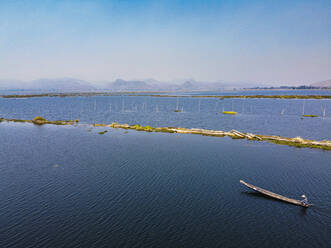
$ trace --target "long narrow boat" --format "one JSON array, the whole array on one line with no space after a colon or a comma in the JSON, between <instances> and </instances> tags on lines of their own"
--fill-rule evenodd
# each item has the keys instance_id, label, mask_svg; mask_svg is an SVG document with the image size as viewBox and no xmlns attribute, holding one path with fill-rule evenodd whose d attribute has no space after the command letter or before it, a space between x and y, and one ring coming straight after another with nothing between
<instances>
[{"instance_id":1,"label":"long narrow boat","mask_svg":"<svg viewBox=\"0 0 331 248\"><path fill-rule=\"evenodd\" d=\"M278 194L272 192L256 186L249 184L242 180L240 180L240 183L255 191L273 198L283 201L300 206L304 207L308 207L312 205L313 204L307 204L299 200L288 198Z\"/></svg>"}]
</instances>

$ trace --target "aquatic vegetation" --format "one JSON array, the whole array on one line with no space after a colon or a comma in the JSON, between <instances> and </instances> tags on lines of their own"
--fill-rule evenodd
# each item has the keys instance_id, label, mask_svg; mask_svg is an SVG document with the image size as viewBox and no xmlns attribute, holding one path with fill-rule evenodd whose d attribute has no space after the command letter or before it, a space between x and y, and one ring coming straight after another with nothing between
<instances>
[{"instance_id":1,"label":"aquatic vegetation","mask_svg":"<svg viewBox=\"0 0 331 248\"><path fill-rule=\"evenodd\" d=\"M144 128L144 131L151 132L155 129L156 128L154 128L150 126L146 126L142 128Z\"/></svg>"},{"instance_id":2,"label":"aquatic vegetation","mask_svg":"<svg viewBox=\"0 0 331 248\"><path fill-rule=\"evenodd\" d=\"M223 111L222 114L235 115L238 113L234 111Z\"/></svg>"},{"instance_id":3,"label":"aquatic vegetation","mask_svg":"<svg viewBox=\"0 0 331 248\"><path fill-rule=\"evenodd\" d=\"M64 120L50 121L45 119L45 118L38 116L35 117L35 118L31 120L17 119L10 119L2 118L2 121L12 122L27 123L32 123L38 125L50 124L57 125L73 125L77 124L78 120Z\"/></svg>"},{"instance_id":4,"label":"aquatic vegetation","mask_svg":"<svg viewBox=\"0 0 331 248\"><path fill-rule=\"evenodd\" d=\"M165 127L163 128L156 128L154 129L156 133L157 132L172 133L174 133L176 132L171 129Z\"/></svg>"},{"instance_id":5,"label":"aquatic vegetation","mask_svg":"<svg viewBox=\"0 0 331 248\"><path fill-rule=\"evenodd\" d=\"M175 109L174 112L183 112L181 110Z\"/></svg>"},{"instance_id":6,"label":"aquatic vegetation","mask_svg":"<svg viewBox=\"0 0 331 248\"><path fill-rule=\"evenodd\" d=\"M93 126L96 127L103 127L108 125L105 124L100 124L94 123Z\"/></svg>"},{"instance_id":7,"label":"aquatic vegetation","mask_svg":"<svg viewBox=\"0 0 331 248\"><path fill-rule=\"evenodd\" d=\"M114 122L112 123L107 126L112 127L114 128L117 124L118 126L118 123L116 122Z\"/></svg>"},{"instance_id":8,"label":"aquatic vegetation","mask_svg":"<svg viewBox=\"0 0 331 248\"><path fill-rule=\"evenodd\" d=\"M171 95L166 95L146 94L137 94L133 95L127 95L130 96L140 96L161 97L167 97L196 98L217 98L221 100L232 98L260 98L279 99L331 99L331 95L224 95L220 96L214 95L187 95L183 96Z\"/></svg>"},{"instance_id":9,"label":"aquatic vegetation","mask_svg":"<svg viewBox=\"0 0 331 248\"><path fill-rule=\"evenodd\" d=\"M244 139L247 137L244 137L236 135L227 135L232 139Z\"/></svg>"},{"instance_id":10,"label":"aquatic vegetation","mask_svg":"<svg viewBox=\"0 0 331 248\"><path fill-rule=\"evenodd\" d=\"M93 124L92 126L108 127L126 129L133 129L138 131L153 132L173 133L188 134L196 134L205 136L222 137L227 136L233 139L244 139L258 141L264 141L284 145L299 147L315 148L327 150L331 150L331 141L320 141L310 140L304 139L300 137L292 138L283 137L279 136L259 135L250 133L245 133L234 130L228 131L200 129L194 128L189 129L189 128L164 127L160 127L142 126L138 124L134 125L124 124L119 124L115 122L108 125L104 124ZM1 121L16 122L22 122L42 124L69 125L77 126L77 122L73 120L67 121L49 121L41 117L37 117L32 120L25 120L11 119L1 118ZM102 134L108 132L107 130L97 133Z\"/></svg>"},{"instance_id":11,"label":"aquatic vegetation","mask_svg":"<svg viewBox=\"0 0 331 248\"><path fill-rule=\"evenodd\" d=\"M322 144L302 143L295 142L282 140L269 140L269 142L282 145L293 146L299 148L314 148L326 150L331 150L331 146L327 146Z\"/></svg>"},{"instance_id":12,"label":"aquatic vegetation","mask_svg":"<svg viewBox=\"0 0 331 248\"><path fill-rule=\"evenodd\" d=\"M32 124L33 123L37 125L42 125L47 123L47 120L45 118L38 116L37 116L32 120Z\"/></svg>"},{"instance_id":13,"label":"aquatic vegetation","mask_svg":"<svg viewBox=\"0 0 331 248\"><path fill-rule=\"evenodd\" d=\"M46 119L42 117L38 116L37 116L32 120L35 121L46 121Z\"/></svg>"},{"instance_id":14,"label":"aquatic vegetation","mask_svg":"<svg viewBox=\"0 0 331 248\"><path fill-rule=\"evenodd\" d=\"M134 129L137 131L145 131L145 130L142 126L138 126Z\"/></svg>"},{"instance_id":15,"label":"aquatic vegetation","mask_svg":"<svg viewBox=\"0 0 331 248\"><path fill-rule=\"evenodd\" d=\"M32 123L32 121L31 120L27 120L15 119L7 119L3 118L3 122L5 120L6 121L13 122L26 123L24 122Z\"/></svg>"},{"instance_id":16,"label":"aquatic vegetation","mask_svg":"<svg viewBox=\"0 0 331 248\"><path fill-rule=\"evenodd\" d=\"M98 132L98 134L102 134L100 135L107 133L109 131L105 130L103 131Z\"/></svg>"},{"instance_id":17,"label":"aquatic vegetation","mask_svg":"<svg viewBox=\"0 0 331 248\"><path fill-rule=\"evenodd\" d=\"M138 124L134 125L130 125L126 124L125 126L122 126L126 129L134 129L138 131L143 131L143 127ZM121 127L122 128L120 124L119 127Z\"/></svg>"}]
</instances>

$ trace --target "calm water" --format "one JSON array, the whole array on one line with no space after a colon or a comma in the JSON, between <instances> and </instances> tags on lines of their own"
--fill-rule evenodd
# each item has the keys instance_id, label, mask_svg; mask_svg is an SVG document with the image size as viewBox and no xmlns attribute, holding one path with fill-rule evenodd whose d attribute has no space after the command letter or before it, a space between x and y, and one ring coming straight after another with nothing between
<instances>
[{"instance_id":1,"label":"calm water","mask_svg":"<svg viewBox=\"0 0 331 248\"><path fill-rule=\"evenodd\" d=\"M103 129L95 128L90 131L87 127L41 126L0 123L0 247L212 247L331 247L331 152L309 149L301 149L273 144L190 135L151 133L110 129L104 136L96 133ZM305 193L314 206L306 210L299 207L270 199L252 192L238 183L240 179L295 198Z\"/></svg>"},{"instance_id":2,"label":"calm water","mask_svg":"<svg viewBox=\"0 0 331 248\"><path fill-rule=\"evenodd\" d=\"M267 143L192 135L136 132L104 128L92 128L82 125L76 127L11 123L1 122L0 130L0 247L259 247L331 247L331 152L313 149L301 149ZM170 98L114 96L103 97L0 99L0 117L30 119L39 115L51 120L68 119L79 119L81 123L107 123L114 122L159 126L175 126L207 128L225 130L236 129L240 131L331 140L331 100L234 99L223 100L188 98ZM252 192L238 183L240 179L290 197L299 199L301 194L305 193L314 206L306 210L296 206L273 200ZM326 117L300 119L304 107L305 114L321 114L325 108ZM225 116L220 114L222 109L239 111L237 116ZM98 132L108 129L107 133L101 136ZM178 107L183 113L172 112Z\"/></svg>"},{"instance_id":3,"label":"calm water","mask_svg":"<svg viewBox=\"0 0 331 248\"><path fill-rule=\"evenodd\" d=\"M38 115L50 120L77 119L82 123L109 123L114 122L157 126L166 126L214 129L227 131L234 129L245 132L293 137L299 136L312 139L331 139L331 100L294 100L272 99L227 99L223 100L206 98L186 98L135 96L96 96L94 97L68 97L64 98L56 97L31 98L23 99L6 99L0 98L0 117L26 119L32 119ZM235 116L221 115L222 109L227 110L233 110L239 113ZM303 112L307 114L314 114L320 117L300 119ZM184 111L181 113L173 112L177 108Z\"/></svg>"}]
</instances>

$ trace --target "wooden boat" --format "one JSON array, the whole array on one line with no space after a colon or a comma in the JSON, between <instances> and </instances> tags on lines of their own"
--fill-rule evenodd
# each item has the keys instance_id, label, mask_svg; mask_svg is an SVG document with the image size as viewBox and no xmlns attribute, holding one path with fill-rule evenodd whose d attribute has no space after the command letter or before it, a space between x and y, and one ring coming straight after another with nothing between
<instances>
[{"instance_id":1,"label":"wooden boat","mask_svg":"<svg viewBox=\"0 0 331 248\"><path fill-rule=\"evenodd\" d=\"M240 183L255 191L273 198L283 201L300 206L308 208L306 207L308 207L312 205L313 204L308 204L303 202L299 200L288 198L278 194L272 192L256 186L249 184L242 180L240 180Z\"/></svg>"}]
</instances>

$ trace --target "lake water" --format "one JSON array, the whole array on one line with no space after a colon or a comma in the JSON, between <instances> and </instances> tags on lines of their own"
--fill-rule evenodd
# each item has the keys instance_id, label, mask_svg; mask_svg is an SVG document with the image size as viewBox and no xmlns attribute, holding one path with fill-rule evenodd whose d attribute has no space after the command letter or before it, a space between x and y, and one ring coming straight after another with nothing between
<instances>
[{"instance_id":1,"label":"lake water","mask_svg":"<svg viewBox=\"0 0 331 248\"><path fill-rule=\"evenodd\" d=\"M38 115L50 120L77 119L82 123L110 123L115 122L133 124L148 125L158 127L166 126L213 129L228 131L234 129L244 132L250 132L258 134L275 135L290 137L300 136L304 138L320 140L331 139L331 99L315 100L317 99L305 100L261 99L230 99L220 100L216 98L186 98L139 96L95 96L93 97L51 97L16 99L10 99L0 98L0 117L24 119L32 119ZM222 110L233 110L238 112L236 116L222 115ZM319 115L319 118L301 118L302 113ZM177 108L184 111L179 113L173 111Z\"/></svg>"},{"instance_id":2,"label":"lake water","mask_svg":"<svg viewBox=\"0 0 331 248\"><path fill-rule=\"evenodd\" d=\"M323 247L331 247L331 152L315 149L297 148L259 142L183 134L149 133L107 128L92 128L82 125L76 127L11 123L1 122L0 130L0 247ZM124 123L160 126L175 126L198 127L226 130L234 129L266 134L309 137L317 139L331 139L330 100L305 100L305 111L314 113L324 107L327 115L323 118L300 119L303 100L245 99L226 100L179 98L178 106L184 108L184 113L174 113L177 103L177 98L133 97L117 97L0 99L0 117L30 119L38 114L51 120L66 119L78 119L83 123L108 123L114 121ZM290 197L300 199L301 194L306 194L313 206L307 209L270 199L255 193L238 183L240 179ZM240 113L235 116L222 116L219 109L232 107ZM98 131L109 130L103 135L98 135ZM279 115L282 108L286 108L284 115ZM244 112L240 111L244 103Z\"/></svg>"}]
</instances>

